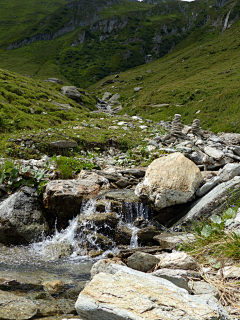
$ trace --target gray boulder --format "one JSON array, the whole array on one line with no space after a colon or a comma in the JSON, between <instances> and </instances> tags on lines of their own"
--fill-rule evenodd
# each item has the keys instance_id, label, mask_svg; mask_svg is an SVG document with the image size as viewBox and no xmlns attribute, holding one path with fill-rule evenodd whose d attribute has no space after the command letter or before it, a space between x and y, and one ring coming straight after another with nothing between
<instances>
[{"instance_id":1,"label":"gray boulder","mask_svg":"<svg viewBox=\"0 0 240 320\"><path fill-rule=\"evenodd\" d=\"M108 269L108 273L100 273L95 275L91 281L80 294L75 305L76 310L80 317L86 319L97 320L101 319L108 320L132 320L155 319L190 320L231 320L231 318L219 303L214 299L209 296L192 296L185 290L162 278L158 278L149 274L137 271L121 265L112 264Z\"/></svg>"},{"instance_id":2,"label":"gray boulder","mask_svg":"<svg viewBox=\"0 0 240 320\"><path fill-rule=\"evenodd\" d=\"M62 89L62 94L68 96L66 97L70 98L75 101L79 103L80 102L82 101L80 92L78 91L77 87L73 86L63 86Z\"/></svg>"},{"instance_id":3,"label":"gray boulder","mask_svg":"<svg viewBox=\"0 0 240 320\"><path fill-rule=\"evenodd\" d=\"M162 157L153 161L148 168L144 180L136 186L135 192L137 196L150 202L153 204L156 210L160 210L163 208L187 202L193 197L202 180L202 177L199 168L190 160L180 153L176 152L165 157Z\"/></svg>"},{"instance_id":4,"label":"gray boulder","mask_svg":"<svg viewBox=\"0 0 240 320\"><path fill-rule=\"evenodd\" d=\"M43 234L47 234L49 227L47 222L45 216L41 202L41 200L37 193L36 189L25 186L5 200L1 202L0 207L0 243L8 245L17 245L30 243L36 241L41 241Z\"/></svg>"},{"instance_id":5,"label":"gray boulder","mask_svg":"<svg viewBox=\"0 0 240 320\"><path fill-rule=\"evenodd\" d=\"M240 164L238 163L228 163L219 171L218 176L221 180L223 182L229 181L230 180L234 177L236 176L240 176Z\"/></svg>"},{"instance_id":6,"label":"gray boulder","mask_svg":"<svg viewBox=\"0 0 240 320\"><path fill-rule=\"evenodd\" d=\"M160 259L150 254L142 252L137 252L127 258L127 263L128 267L129 267L136 270L146 272L153 268L154 266L160 262Z\"/></svg>"},{"instance_id":7,"label":"gray boulder","mask_svg":"<svg viewBox=\"0 0 240 320\"><path fill-rule=\"evenodd\" d=\"M240 190L239 192L240 177L236 176L231 180L220 184L213 189L199 200L195 204L186 215L177 222L178 226L182 225L191 224L191 221L195 221L201 219L201 217L206 218L213 214L217 214L221 212L227 208L227 200L235 199L239 194Z\"/></svg>"}]
</instances>

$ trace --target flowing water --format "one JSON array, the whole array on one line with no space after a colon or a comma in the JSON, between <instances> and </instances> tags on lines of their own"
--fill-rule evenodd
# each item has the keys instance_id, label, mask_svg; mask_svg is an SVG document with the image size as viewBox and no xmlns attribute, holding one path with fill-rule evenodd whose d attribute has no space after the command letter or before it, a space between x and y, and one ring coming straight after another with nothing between
<instances>
[{"instance_id":1,"label":"flowing water","mask_svg":"<svg viewBox=\"0 0 240 320\"><path fill-rule=\"evenodd\" d=\"M69 292L68 296L72 299L76 299L78 294L90 278L90 270L93 263L98 259L106 256L110 253L118 254L119 250L114 238L111 238L110 244L104 244L106 236L102 236L104 240L99 242L99 232L112 235L115 227L110 224L106 220L103 224L99 224L90 218L96 213L96 198L83 203L79 215L69 222L69 226L60 232L56 229L53 236L44 238L41 242L35 243L28 246L17 246L7 247L2 245L0 248L0 283L2 278L6 277L21 283L27 282L33 284L49 281L61 280L64 284L65 288ZM114 213L118 220L118 226L127 227L131 234L130 245L127 247L134 248L138 247L137 227L133 225L133 221L139 217L144 217L147 221L149 217L148 208L139 203L125 203L122 212ZM105 212L100 213L101 218L111 213L111 202L106 200L105 203ZM98 253L98 258L89 258L89 253L92 250ZM73 292L72 296L69 294Z\"/></svg>"}]
</instances>

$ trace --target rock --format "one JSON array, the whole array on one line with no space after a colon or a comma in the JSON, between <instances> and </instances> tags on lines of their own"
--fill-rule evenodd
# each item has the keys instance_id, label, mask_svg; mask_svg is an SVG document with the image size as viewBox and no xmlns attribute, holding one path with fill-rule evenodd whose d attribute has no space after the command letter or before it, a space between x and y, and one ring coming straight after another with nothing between
<instances>
[{"instance_id":1,"label":"rock","mask_svg":"<svg viewBox=\"0 0 240 320\"><path fill-rule=\"evenodd\" d=\"M141 90L142 89L144 88L142 87L135 87L134 90L134 92L137 92Z\"/></svg>"},{"instance_id":2,"label":"rock","mask_svg":"<svg viewBox=\"0 0 240 320\"><path fill-rule=\"evenodd\" d=\"M109 100L109 102L115 104L115 103L119 103L118 100L120 97L121 96L117 93L113 95Z\"/></svg>"},{"instance_id":3,"label":"rock","mask_svg":"<svg viewBox=\"0 0 240 320\"><path fill-rule=\"evenodd\" d=\"M201 278L199 273L195 271L190 270L172 269L163 268L158 270L157 270L152 273L151 274L151 275L163 278L171 282L177 286L185 289L189 292L191 292L191 290L188 285L189 279L192 278L196 279L197 278Z\"/></svg>"},{"instance_id":4,"label":"rock","mask_svg":"<svg viewBox=\"0 0 240 320\"><path fill-rule=\"evenodd\" d=\"M32 277L32 275L28 273L23 273L7 270L9 271L1 271L0 274L0 289L1 289L5 291L14 290L18 291L22 290L26 291L27 290L43 290L42 279L37 277L35 273Z\"/></svg>"},{"instance_id":5,"label":"rock","mask_svg":"<svg viewBox=\"0 0 240 320\"><path fill-rule=\"evenodd\" d=\"M20 320L31 319L37 314L38 310L37 305L29 300L11 293L4 291L0 291L0 319L5 320Z\"/></svg>"},{"instance_id":6,"label":"rock","mask_svg":"<svg viewBox=\"0 0 240 320\"><path fill-rule=\"evenodd\" d=\"M183 127L181 123L181 115L179 114L175 114L174 118L172 122L172 126L170 131L171 135L182 135L182 127Z\"/></svg>"},{"instance_id":7,"label":"rock","mask_svg":"<svg viewBox=\"0 0 240 320\"><path fill-rule=\"evenodd\" d=\"M240 156L240 146L234 146L236 145L232 146L231 148L235 155Z\"/></svg>"},{"instance_id":8,"label":"rock","mask_svg":"<svg viewBox=\"0 0 240 320\"><path fill-rule=\"evenodd\" d=\"M79 103L80 102L82 101L80 92L78 91L77 87L73 86L66 86L62 87L62 94L68 96L66 97L70 98L75 101Z\"/></svg>"},{"instance_id":9,"label":"rock","mask_svg":"<svg viewBox=\"0 0 240 320\"><path fill-rule=\"evenodd\" d=\"M193 161L196 165L202 165L204 162L204 155L202 153L194 151L195 152L193 152L189 155L189 159Z\"/></svg>"},{"instance_id":10,"label":"rock","mask_svg":"<svg viewBox=\"0 0 240 320\"><path fill-rule=\"evenodd\" d=\"M170 250L175 249L181 244L184 243L188 243L194 241L195 239L194 235L189 233L185 234L186 233L179 233L175 234L167 233L162 233L159 235L154 236L153 240L154 240L159 243L163 250L164 249Z\"/></svg>"},{"instance_id":11,"label":"rock","mask_svg":"<svg viewBox=\"0 0 240 320\"><path fill-rule=\"evenodd\" d=\"M145 176L145 172L144 170L136 169L126 169L122 170L117 171L122 174L127 174L132 175L137 178L140 178Z\"/></svg>"},{"instance_id":12,"label":"rock","mask_svg":"<svg viewBox=\"0 0 240 320\"><path fill-rule=\"evenodd\" d=\"M238 266L229 266L225 267L218 271L217 275L220 276L222 272L224 278L232 278L237 279L235 278L239 279L240 277L240 267Z\"/></svg>"},{"instance_id":13,"label":"rock","mask_svg":"<svg viewBox=\"0 0 240 320\"><path fill-rule=\"evenodd\" d=\"M150 254L142 252L137 252L133 254L127 259L127 266L131 268L139 271L146 272L153 268L154 266L160 262L160 259Z\"/></svg>"},{"instance_id":14,"label":"rock","mask_svg":"<svg viewBox=\"0 0 240 320\"><path fill-rule=\"evenodd\" d=\"M58 241L56 242L47 242L41 250L41 255L43 260L48 261L53 261L57 260L61 258L69 257L73 252L73 248L72 246L69 242L65 241Z\"/></svg>"},{"instance_id":15,"label":"rock","mask_svg":"<svg viewBox=\"0 0 240 320\"><path fill-rule=\"evenodd\" d=\"M160 260L159 267L162 268L180 269L187 270L194 270L198 268L199 267L197 261L192 257L188 255L184 252L180 252L176 251L177 252L170 253L166 255Z\"/></svg>"},{"instance_id":16,"label":"rock","mask_svg":"<svg viewBox=\"0 0 240 320\"><path fill-rule=\"evenodd\" d=\"M11 195L5 200L0 203L0 243L8 245L16 245L27 244L33 242L42 240L43 235L48 233L49 227L45 217L44 211L41 202L41 198L37 194L37 189L25 186L15 193Z\"/></svg>"},{"instance_id":17,"label":"rock","mask_svg":"<svg viewBox=\"0 0 240 320\"><path fill-rule=\"evenodd\" d=\"M62 292L64 288L64 283L60 280L54 280L52 281L48 281L43 283L43 286L44 290L51 294L56 294Z\"/></svg>"},{"instance_id":18,"label":"rock","mask_svg":"<svg viewBox=\"0 0 240 320\"><path fill-rule=\"evenodd\" d=\"M240 134L236 133L226 133L222 135L219 138L224 142L229 145L239 145L240 143Z\"/></svg>"},{"instance_id":19,"label":"rock","mask_svg":"<svg viewBox=\"0 0 240 320\"><path fill-rule=\"evenodd\" d=\"M78 217L78 221L80 225L84 225L85 227L89 222L89 225L92 225L93 222L95 226L101 227L107 225L111 227L115 227L118 223L120 218L119 217L116 213L108 212L104 212L104 213L82 214L81 213Z\"/></svg>"},{"instance_id":20,"label":"rock","mask_svg":"<svg viewBox=\"0 0 240 320\"><path fill-rule=\"evenodd\" d=\"M97 274L102 272L107 273L108 273L108 269L109 265L111 267L112 264L117 264L121 265L126 266L121 260L105 259L101 260L100 260L93 265L91 269L91 278L92 278Z\"/></svg>"},{"instance_id":21,"label":"rock","mask_svg":"<svg viewBox=\"0 0 240 320\"><path fill-rule=\"evenodd\" d=\"M201 219L202 217L207 218L211 215L220 213L227 208L227 200L235 199L239 194L240 190L239 192L240 177L235 177L231 180L220 184L213 189L199 200L195 202L195 206L193 203L192 207L184 217L180 219L177 223L178 226L182 225L191 224L191 222Z\"/></svg>"},{"instance_id":22,"label":"rock","mask_svg":"<svg viewBox=\"0 0 240 320\"><path fill-rule=\"evenodd\" d=\"M145 246L145 247L132 248L124 249L120 250L119 254L118 255L119 258L124 259L128 258L131 255L136 252L143 252L151 254L157 254L162 251L162 248L158 246L148 246L150 247Z\"/></svg>"},{"instance_id":23,"label":"rock","mask_svg":"<svg viewBox=\"0 0 240 320\"><path fill-rule=\"evenodd\" d=\"M57 180L51 181L44 186L43 191L43 203L53 221L57 218L58 225L65 227L68 225L68 221L70 220L80 212L82 201L92 193L97 193L101 190L101 185L99 182L103 183L106 181L99 178L93 180L91 176L85 179L73 180Z\"/></svg>"},{"instance_id":24,"label":"rock","mask_svg":"<svg viewBox=\"0 0 240 320\"><path fill-rule=\"evenodd\" d=\"M102 100L105 101L106 101L110 98L111 94L110 92L105 92L103 95Z\"/></svg>"},{"instance_id":25,"label":"rock","mask_svg":"<svg viewBox=\"0 0 240 320\"><path fill-rule=\"evenodd\" d=\"M114 183L120 188L125 188L130 185L131 185L130 181L126 179L120 179Z\"/></svg>"},{"instance_id":26,"label":"rock","mask_svg":"<svg viewBox=\"0 0 240 320\"><path fill-rule=\"evenodd\" d=\"M180 153L175 153L155 160L148 166L144 180L136 186L135 192L140 198L144 198L153 203L157 210L177 204L185 203L191 199L202 180L202 177L199 169L195 164Z\"/></svg>"},{"instance_id":27,"label":"rock","mask_svg":"<svg viewBox=\"0 0 240 320\"><path fill-rule=\"evenodd\" d=\"M215 148L207 146L204 147L204 152L209 156L217 160L217 161L221 160L224 156L224 153L221 151Z\"/></svg>"},{"instance_id":28,"label":"rock","mask_svg":"<svg viewBox=\"0 0 240 320\"><path fill-rule=\"evenodd\" d=\"M217 299L219 299L219 295L218 291L215 286L210 283L208 283L204 281L197 281L189 280L190 283L188 284L191 289L191 292L195 295L203 295L207 294L212 296Z\"/></svg>"},{"instance_id":29,"label":"rock","mask_svg":"<svg viewBox=\"0 0 240 320\"><path fill-rule=\"evenodd\" d=\"M196 195L200 197L204 195L212 189L217 185L220 183L221 183L221 178L218 176L217 176L213 178L207 182L201 187L196 191Z\"/></svg>"},{"instance_id":30,"label":"rock","mask_svg":"<svg viewBox=\"0 0 240 320\"><path fill-rule=\"evenodd\" d=\"M50 142L50 144L52 147L64 149L65 148L74 148L78 146L78 145L76 141L60 140L61 141Z\"/></svg>"},{"instance_id":31,"label":"rock","mask_svg":"<svg viewBox=\"0 0 240 320\"><path fill-rule=\"evenodd\" d=\"M42 81L46 82L57 83L62 85L63 83L63 81L59 79L55 78L49 78L45 80Z\"/></svg>"},{"instance_id":32,"label":"rock","mask_svg":"<svg viewBox=\"0 0 240 320\"><path fill-rule=\"evenodd\" d=\"M124 224L122 224L118 226L115 231L115 238L116 244L129 245L132 237L132 232L133 232L131 228Z\"/></svg>"},{"instance_id":33,"label":"rock","mask_svg":"<svg viewBox=\"0 0 240 320\"><path fill-rule=\"evenodd\" d=\"M152 242L154 237L158 232L156 227L154 226L149 226L147 227L141 228L141 229L137 231L137 235L139 240L141 243L141 244L145 244L149 242Z\"/></svg>"},{"instance_id":34,"label":"rock","mask_svg":"<svg viewBox=\"0 0 240 320\"><path fill-rule=\"evenodd\" d=\"M238 163L228 163L219 171L218 176L222 182L225 182L230 180L234 177L236 176L240 176L240 164Z\"/></svg>"},{"instance_id":35,"label":"rock","mask_svg":"<svg viewBox=\"0 0 240 320\"><path fill-rule=\"evenodd\" d=\"M228 314L218 302L210 297L192 296L185 290L164 279L155 277L149 274L144 273L119 265L112 265L108 268L109 273L100 273L94 276L90 283L84 289L80 294L75 305L78 314L85 319L97 320L101 319L108 320L119 320L130 319L134 320L149 319L169 319L176 320L180 319L185 320L189 319L196 320L222 319L231 320Z\"/></svg>"}]
</instances>

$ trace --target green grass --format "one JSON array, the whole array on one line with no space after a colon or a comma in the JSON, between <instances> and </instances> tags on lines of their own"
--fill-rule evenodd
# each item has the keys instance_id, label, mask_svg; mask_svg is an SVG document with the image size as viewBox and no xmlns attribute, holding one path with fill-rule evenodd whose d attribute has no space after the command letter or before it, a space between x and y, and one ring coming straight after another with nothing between
<instances>
[{"instance_id":1,"label":"green grass","mask_svg":"<svg viewBox=\"0 0 240 320\"><path fill-rule=\"evenodd\" d=\"M142 115L156 121L172 119L175 113L180 113L185 124L190 124L194 118L200 118L203 129L209 129L216 132L221 131L236 132L240 132L240 121L239 106L240 102L239 85L239 61L240 55L239 46L239 42L236 37L240 30L239 22L222 34L215 37L211 40L207 38L205 42L202 40L183 49L181 44L165 57L148 64L140 66L120 74L119 81L114 83L101 86L107 80L115 78L109 77L90 87L89 90L101 96L106 91L114 93L118 92L121 96L120 99L125 106L122 112L131 115ZM133 89L138 86L144 87L139 92L135 93ZM169 107L154 107L154 105L163 104L169 104ZM230 69L230 72L225 72ZM195 113L200 110L200 113Z\"/></svg>"}]
</instances>

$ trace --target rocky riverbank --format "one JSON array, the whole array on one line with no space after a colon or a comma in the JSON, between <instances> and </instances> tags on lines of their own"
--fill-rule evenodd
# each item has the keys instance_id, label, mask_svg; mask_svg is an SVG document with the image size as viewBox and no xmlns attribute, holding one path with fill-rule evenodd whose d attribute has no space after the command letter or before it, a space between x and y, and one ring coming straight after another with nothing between
<instances>
[{"instance_id":1,"label":"rocky riverbank","mask_svg":"<svg viewBox=\"0 0 240 320\"><path fill-rule=\"evenodd\" d=\"M33 186L21 186L10 194L6 183L0 184L0 241L3 251L10 252L12 244L19 254L27 255L31 251L39 254L39 261L44 260L49 262L87 258L106 257L114 260L101 260L93 268L114 262L124 266L114 272L100 268L91 281L80 295L76 306L76 310L83 319L151 319L159 317L184 319L231 319L221 305L215 300L220 298L222 291L216 284L217 278L212 269L206 271L192 258L181 252L174 252L181 244L196 241L192 232L192 223L218 216L238 198L240 190L240 134L225 134L217 135L200 129L199 121L195 120L191 127L181 125L180 115L176 115L173 122L160 122L166 133L162 135L157 134L148 142L147 151L151 164L146 168L129 164L128 156L115 147L110 147L95 159L98 169L84 170L70 180L57 180L57 165L46 156L39 160L19 160L21 178L29 179L37 172L44 171L46 182L40 195ZM65 283L61 277L48 280L29 281L15 273L14 275L5 273L1 278L2 301L11 309L1 307L2 319L27 319L54 316L61 313L74 314L75 310L74 304L78 294L84 285ZM111 296L115 287L107 287L107 283L117 282L123 286L118 293L120 300L107 299L104 303L104 297ZM239 219L236 213L228 223L226 230L238 232ZM122 290L127 287L132 291L130 283L136 283L134 287L137 291L123 298ZM137 297L144 300L136 310L126 302L131 300L132 305ZM145 291L149 287L154 288L153 295L145 299ZM235 308L228 308L235 320L239 315ZM226 270L231 278L230 264L225 263ZM158 300L158 295L166 297L167 301ZM239 277L238 269L234 270L235 279ZM127 131L130 123L118 124L125 126ZM9 290L13 291L8 296L3 293ZM27 312L19 313L21 306ZM156 279L156 275L169 281ZM198 297L209 293L211 297ZM43 310L48 303L49 312ZM150 276L141 273L152 271ZM137 283L142 283L142 287L137 289ZM63 307L64 302L71 307ZM109 308L101 307L101 302ZM140 147L132 152L141 151ZM36 297L32 298L31 289ZM96 275L103 271L105 275ZM136 116L132 121L139 121ZM164 294L170 290L171 295ZM136 274L132 269L139 270ZM187 265L188 259L191 266Z\"/></svg>"}]
</instances>

